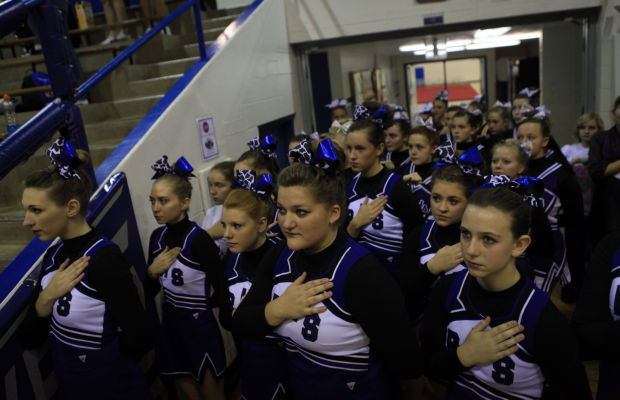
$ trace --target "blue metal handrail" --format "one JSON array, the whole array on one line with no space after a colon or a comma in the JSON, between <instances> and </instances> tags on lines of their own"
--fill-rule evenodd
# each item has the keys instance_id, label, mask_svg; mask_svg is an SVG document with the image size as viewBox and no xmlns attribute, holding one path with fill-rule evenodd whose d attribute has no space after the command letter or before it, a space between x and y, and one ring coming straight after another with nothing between
<instances>
[{"instance_id":1,"label":"blue metal handrail","mask_svg":"<svg viewBox=\"0 0 620 400\"><path fill-rule=\"evenodd\" d=\"M0 180L20 163L28 158L40 147L51 138L54 133L60 129L61 133L73 136L77 143L78 147L88 151L88 145L78 108L74 106L75 101L82 98L97 84L107 76L115 69L190 7L194 8L195 24L201 60L206 62L207 56L202 28L199 0L188 0L101 69L80 86L70 97L58 98L46 106L14 133L0 143ZM0 5L0 22L6 22L11 21L11 28L17 20L21 24L32 8L36 13L37 9L47 7L49 13L49 4L42 0L8 0ZM54 76L51 76L53 89L62 93L62 88L55 87ZM47 18L45 10L39 14L38 18ZM66 77L61 77L57 80L62 83L66 83ZM6 31L7 25L0 27L0 31ZM94 181L94 173L90 165L91 174ZM58 66L48 66L48 71ZM71 124L79 119L80 124ZM48 50L44 45L44 53Z\"/></svg>"}]
</instances>

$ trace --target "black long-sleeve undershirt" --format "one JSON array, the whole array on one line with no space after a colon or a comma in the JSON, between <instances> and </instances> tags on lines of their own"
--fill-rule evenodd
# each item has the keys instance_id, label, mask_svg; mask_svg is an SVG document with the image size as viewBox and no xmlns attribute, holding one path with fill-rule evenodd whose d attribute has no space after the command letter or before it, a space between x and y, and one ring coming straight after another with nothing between
<instances>
[{"instance_id":1,"label":"black long-sleeve undershirt","mask_svg":"<svg viewBox=\"0 0 620 400\"><path fill-rule=\"evenodd\" d=\"M366 255L356 262L350 270L344 282L344 297L345 305L370 339L370 346L375 349L391 373L403 379L418 377L421 373L421 359L418 348L409 331L407 315L402 295L395 281L372 255ZM232 319L232 332L240 338L260 338L274 329L265 320L265 307L270 300L273 286L273 274L278 257L286 244L280 243L265 255L251 289L236 311ZM308 255L301 251L297 260L297 267L300 272L308 272L308 281L322 273L326 267L325 260L332 259L347 239L347 235L340 231L335 241L326 249L316 254Z\"/></svg>"},{"instance_id":2,"label":"black long-sleeve undershirt","mask_svg":"<svg viewBox=\"0 0 620 400\"><path fill-rule=\"evenodd\" d=\"M540 368L546 381L542 399L590 399L591 395L584 369L579 356L579 348L577 340L571 331L568 323L549 299L540 316L534 334L534 360ZM445 344L447 322L446 299L455 274L441 279L433 291L430 306L424 320L422 336L422 346L427 376L445 382L452 381L466 369L459 360L455 349L446 349ZM494 326L493 316L503 316L512 314L515 301L526 282L522 276L517 283L508 289L498 292L491 292L484 289L474 280L469 296L473 304L482 315L491 316L491 326Z\"/></svg>"},{"instance_id":3,"label":"black long-sleeve undershirt","mask_svg":"<svg viewBox=\"0 0 620 400\"><path fill-rule=\"evenodd\" d=\"M211 284L214 290L213 300L218 301L221 297L221 292L224 287L225 278L224 271L217 246L206 231L199 229L194 236L190 245L190 249L193 260L200 264L198 269L206 273ZM193 223L186 217L180 222L173 224L168 224L168 229L164 236L164 243L170 249L177 247L182 247L188 232L191 228ZM145 283L145 290L149 295L154 296L161 290L159 279L153 279L147 276ZM150 266L153 262L154 258L150 251L153 248L157 237L155 230L151 235L149 243L149 248L148 265ZM210 303L212 308L217 304Z\"/></svg>"},{"instance_id":4,"label":"black long-sleeve undershirt","mask_svg":"<svg viewBox=\"0 0 620 400\"><path fill-rule=\"evenodd\" d=\"M608 235L599 243L592 256L582 290L572 318L572 326L580 342L583 359L608 360L620 360L620 321L613 320L609 306L609 300L612 277L611 273L613 256L620 246L620 229Z\"/></svg>"},{"instance_id":5,"label":"black long-sleeve undershirt","mask_svg":"<svg viewBox=\"0 0 620 400\"><path fill-rule=\"evenodd\" d=\"M135 359L139 358L154 346L154 334L151 323L141 303L129 267L117 245L105 247L96 252L89 261L87 271L89 284L100 293L102 299L120 328L119 339L121 350ZM46 335L51 317L38 317L33 306L22 329L27 346L39 345ZM98 234L94 229L85 235L63 241L63 245L56 255L56 260L61 262L68 258L73 262L82 254L87 244L95 238ZM36 294L41 292L40 282Z\"/></svg>"}]
</instances>

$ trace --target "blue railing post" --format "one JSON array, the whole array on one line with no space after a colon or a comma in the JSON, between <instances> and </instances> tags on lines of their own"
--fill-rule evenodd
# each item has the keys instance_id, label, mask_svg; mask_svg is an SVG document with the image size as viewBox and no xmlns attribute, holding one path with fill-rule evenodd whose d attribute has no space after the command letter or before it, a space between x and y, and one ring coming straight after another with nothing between
<instances>
[{"instance_id":1,"label":"blue railing post","mask_svg":"<svg viewBox=\"0 0 620 400\"><path fill-rule=\"evenodd\" d=\"M207 61L206 48L204 42L204 38L202 26L201 15L199 0L194 0L194 13L195 25L200 55L201 61Z\"/></svg>"}]
</instances>

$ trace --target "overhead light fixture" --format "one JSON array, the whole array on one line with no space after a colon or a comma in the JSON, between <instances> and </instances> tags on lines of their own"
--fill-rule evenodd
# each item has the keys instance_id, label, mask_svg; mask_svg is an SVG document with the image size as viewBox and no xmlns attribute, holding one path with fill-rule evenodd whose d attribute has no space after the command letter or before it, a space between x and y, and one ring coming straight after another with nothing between
<instances>
[{"instance_id":1,"label":"overhead light fixture","mask_svg":"<svg viewBox=\"0 0 620 400\"><path fill-rule=\"evenodd\" d=\"M418 50L413 52L414 55L419 56L424 56L426 54L426 50L424 49L422 50Z\"/></svg>"},{"instance_id":2,"label":"overhead light fixture","mask_svg":"<svg viewBox=\"0 0 620 400\"><path fill-rule=\"evenodd\" d=\"M448 52L454 52L463 51L465 50L465 46L453 46L451 47L447 47L446 50Z\"/></svg>"},{"instance_id":3,"label":"overhead light fixture","mask_svg":"<svg viewBox=\"0 0 620 400\"><path fill-rule=\"evenodd\" d=\"M449 47L453 47L464 46L471 44L473 42L469 39L457 39L453 40L448 40L446 44L448 48Z\"/></svg>"},{"instance_id":4,"label":"overhead light fixture","mask_svg":"<svg viewBox=\"0 0 620 400\"><path fill-rule=\"evenodd\" d=\"M474 38L478 38L495 37L503 35L511 30L511 27L502 27L498 28L486 29L481 30L481 29L476 30L474 34Z\"/></svg>"},{"instance_id":5,"label":"overhead light fixture","mask_svg":"<svg viewBox=\"0 0 620 400\"><path fill-rule=\"evenodd\" d=\"M475 38L472 43L484 43L505 41L526 40L535 39L539 39L541 35L540 31L534 31L532 32L526 32L508 35L505 35L493 37Z\"/></svg>"},{"instance_id":6,"label":"overhead light fixture","mask_svg":"<svg viewBox=\"0 0 620 400\"><path fill-rule=\"evenodd\" d=\"M495 48L502 47L506 47L518 45L521 43L519 40L513 40L511 41L497 41L493 42L475 43L465 46L466 50L475 50Z\"/></svg>"},{"instance_id":7,"label":"overhead light fixture","mask_svg":"<svg viewBox=\"0 0 620 400\"><path fill-rule=\"evenodd\" d=\"M412 44L409 44L401 46L399 46L399 51L402 52L414 52L426 49L426 45L423 43L416 43Z\"/></svg>"}]
</instances>

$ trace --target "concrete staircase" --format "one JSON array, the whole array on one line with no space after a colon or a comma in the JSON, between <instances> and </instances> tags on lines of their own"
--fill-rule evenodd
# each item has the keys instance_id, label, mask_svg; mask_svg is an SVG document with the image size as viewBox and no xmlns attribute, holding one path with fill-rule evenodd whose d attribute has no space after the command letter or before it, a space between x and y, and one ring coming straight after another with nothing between
<instances>
[{"instance_id":1,"label":"concrete staircase","mask_svg":"<svg viewBox=\"0 0 620 400\"><path fill-rule=\"evenodd\" d=\"M104 160L198 58L199 54L192 14L187 12L171 25L172 35L158 35L133 56L131 62L126 62L90 92L89 104L80 106L90 147L90 156L96 169ZM24 212L21 206L22 181L30 172L48 165L44 146L0 181L0 272L8 265L33 237L29 229L22 226ZM209 11L208 15L203 13L202 23L206 46L210 45L226 27L241 13L243 9ZM27 70L32 68L28 63L18 66L4 66L12 60L0 60L0 92L19 88ZM86 52L80 58L85 75L89 76L113 58L112 52ZM37 112L18 113L19 124L23 124ZM90 41L103 40L106 33L102 31ZM45 64L37 64L36 69L45 72ZM139 27L131 33L134 38L140 34ZM169 4L170 9L175 9L175 3ZM0 132L6 129L1 123Z\"/></svg>"}]
</instances>

